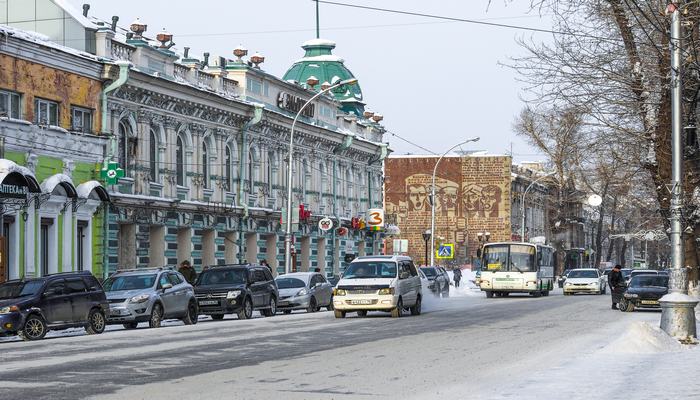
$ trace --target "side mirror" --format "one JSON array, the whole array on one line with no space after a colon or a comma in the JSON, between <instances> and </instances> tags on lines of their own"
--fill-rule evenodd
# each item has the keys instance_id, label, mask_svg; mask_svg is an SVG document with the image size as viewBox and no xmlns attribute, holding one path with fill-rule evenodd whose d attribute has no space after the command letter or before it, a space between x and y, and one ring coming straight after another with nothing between
<instances>
[{"instance_id":1,"label":"side mirror","mask_svg":"<svg viewBox=\"0 0 700 400\"><path fill-rule=\"evenodd\" d=\"M173 285L169 283L165 283L167 284L162 285L162 290L165 291L172 288L173 286Z\"/></svg>"}]
</instances>

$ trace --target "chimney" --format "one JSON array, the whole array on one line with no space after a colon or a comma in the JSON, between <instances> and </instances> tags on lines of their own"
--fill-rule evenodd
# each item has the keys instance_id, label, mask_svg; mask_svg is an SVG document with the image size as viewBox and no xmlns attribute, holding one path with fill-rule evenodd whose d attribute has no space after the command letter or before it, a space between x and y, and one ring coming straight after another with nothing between
<instances>
[{"instance_id":1,"label":"chimney","mask_svg":"<svg viewBox=\"0 0 700 400\"><path fill-rule=\"evenodd\" d=\"M209 52L205 52L204 54L203 52L204 59L202 63L202 66L205 67L209 65L209 58L210 54Z\"/></svg>"},{"instance_id":2,"label":"chimney","mask_svg":"<svg viewBox=\"0 0 700 400\"><path fill-rule=\"evenodd\" d=\"M86 17L88 16L88 12L90 8L90 4L85 3L85 4L82 5L83 12L83 16Z\"/></svg>"},{"instance_id":3,"label":"chimney","mask_svg":"<svg viewBox=\"0 0 700 400\"><path fill-rule=\"evenodd\" d=\"M189 58L189 53L190 47L184 47L184 52L183 59L185 59Z\"/></svg>"},{"instance_id":4,"label":"chimney","mask_svg":"<svg viewBox=\"0 0 700 400\"><path fill-rule=\"evenodd\" d=\"M111 29L112 31L116 32L117 24L119 17L117 16L112 16L112 20Z\"/></svg>"}]
</instances>

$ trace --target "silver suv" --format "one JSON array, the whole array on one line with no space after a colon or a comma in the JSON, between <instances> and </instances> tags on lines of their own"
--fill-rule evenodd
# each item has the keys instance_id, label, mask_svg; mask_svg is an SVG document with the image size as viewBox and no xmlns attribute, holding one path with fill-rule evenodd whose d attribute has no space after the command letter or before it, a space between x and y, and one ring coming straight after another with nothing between
<instances>
[{"instance_id":1,"label":"silver suv","mask_svg":"<svg viewBox=\"0 0 700 400\"><path fill-rule=\"evenodd\" d=\"M181 274L173 270L162 268L153 269L139 269L120 271L114 274L105 281L103 285L110 308L108 319L109 324L122 324L127 329L135 329L140 322L148 322L151 328L160 327L162 320L167 319L180 319L188 325L197 323L198 309L193 287L189 284Z\"/></svg>"}]
</instances>

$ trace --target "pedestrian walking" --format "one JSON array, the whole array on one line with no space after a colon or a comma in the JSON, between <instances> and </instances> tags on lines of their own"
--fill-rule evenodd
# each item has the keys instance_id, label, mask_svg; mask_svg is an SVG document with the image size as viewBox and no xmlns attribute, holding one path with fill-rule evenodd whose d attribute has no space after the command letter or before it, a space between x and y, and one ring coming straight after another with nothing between
<instances>
[{"instance_id":1,"label":"pedestrian walking","mask_svg":"<svg viewBox=\"0 0 700 400\"><path fill-rule=\"evenodd\" d=\"M192 266L189 260L185 260L181 262L181 265L178 271L179 272L183 275L187 282L191 284L193 286L196 280L197 274L195 270Z\"/></svg>"},{"instance_id":2,"label":"pedestrian walking","mask_svg":"<svg viewBox=\"0 0 700 400\"><path fill-rule=\"evenodd\" d=\"M455 268L453 271L453 278L455 285L455 287L459 287L462 276L461 269L459 268Z\"/></svg>"},{"instance_id":3,"label":"pedestrian walking","mask_svg":"<svg viewBox=\"0 0 700 400\"><path fill-rule=\"evenodd\" d=\"M268 263L265 258L261 262L261 266L265 266L269 269L271 273L273 272L272 268Z\"/></svg>"},{"instance_id":4,"label":"pedestrian walking","mask_svg":"<svg viewBox=\"0 0 700 400\"><path fill-rule=\"evenodd\" d=\"M610 309L618 309L617 304L621 302L622 296L626 289L626 286L623 274L621 272L621 267L619 264L614 266L608 277L608 283L611 290L612 305Z\"/></svg>"}]
</instances>

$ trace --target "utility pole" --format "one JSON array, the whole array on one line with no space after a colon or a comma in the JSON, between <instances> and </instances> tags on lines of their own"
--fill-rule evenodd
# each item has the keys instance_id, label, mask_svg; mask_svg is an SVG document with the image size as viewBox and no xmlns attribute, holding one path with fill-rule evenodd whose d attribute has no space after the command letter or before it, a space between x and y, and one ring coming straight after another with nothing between
<instances>
[{"instance_id":1,"label":"utility pole","mask_svg":"<svg viewBox=\"0 0 700 400\"><path fill-rule=\"evenodd\" d=\"M671 49L672 131L671 137L672 163L672 173L670 211L671 270L669 276L669 293L660 300L662 311L660 326L666 333L682 342L695 342L696 334L696 325L694 308L699 302L688 296L688 283L687 270L684 264L684 252L682 239L682 194L683 160L681 137L681 120L682 116L681 103L682 98L681 47L681 11L677 3L669 3L666 13L671 15L671 32L670 45Z\"/></svg>"}]
</instances>

